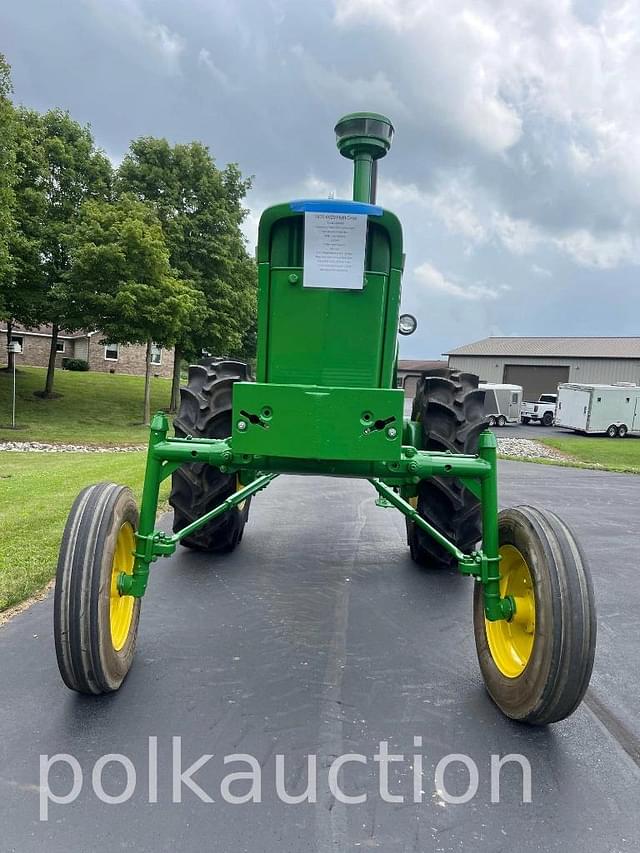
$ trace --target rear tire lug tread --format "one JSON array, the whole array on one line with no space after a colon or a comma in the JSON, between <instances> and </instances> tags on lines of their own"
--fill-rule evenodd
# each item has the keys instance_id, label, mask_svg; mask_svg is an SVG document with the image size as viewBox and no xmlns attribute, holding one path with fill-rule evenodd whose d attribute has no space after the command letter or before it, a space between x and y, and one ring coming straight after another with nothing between
<instances>
[{"instance_id":1,"label":"rear tire lug tread","mask_svg":"<svg viewBox=\"0 0 640 853\"><path fill-rule=\"evenodd\" d=\"M181 406L174 423L178 437L190 435L196 438L226 438L231 435L232 417L232 389L235 381L245 381L249 379L248 367L237 360L211 359L204 364L192 366L189 371L189 385L181 390ZM187 463L173 473L172 489L169 501L174 510L174 533L179 530L223 501L236 491L236 479L234 475L223 474L217 469L205 463ZM225 552L233 550L240 540L248 516L250 497L241 511L236 507L224 513L181 542L185 546L209 552ZM197 401L197 416L194 410L193 401Z\"/></svg>"},{"instance_id":2,"label":"rear tire lug tread","mask_svg":"<svg viewBox=\"0 0 640 853\"><path fill-rule=\"evenodd\" d=\"M485 393L478 388L478 377L447 368L443 368L422 375L419 381L412 409L412 419L420 421L422 426L422 445L425 450L448 451L455 453L476 453L479 434L486 426L483 410ZM421 482L418 488L418 510L421 516L444 534L463 551L470 551L480 538L480 512L478 500L457 479L436 477ZM408 522L407 532L412 548L412 556L421 564L444 568L454 566L456 561L427 534L422 532L416 525ZM437 399L433 399L432 394L437 394Z\"/></svg>"}]
</instances>

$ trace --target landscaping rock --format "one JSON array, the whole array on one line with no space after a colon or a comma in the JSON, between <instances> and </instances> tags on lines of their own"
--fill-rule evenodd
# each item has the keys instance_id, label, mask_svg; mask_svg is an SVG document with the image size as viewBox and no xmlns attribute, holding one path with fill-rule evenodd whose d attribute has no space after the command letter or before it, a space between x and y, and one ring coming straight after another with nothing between
<instances>
[{"instance_id":1,"label":"landscaping rock","mask_svg":"<svg viewBox=\"0 0 640 853\"><path fill-rule=\"evenodd\" d=\"M111 447L68 444L53 444L38 442L0 441L0 451L52 453L57 452L76 452L97 453L120 452L138 452L146 449L146 445L132 446L115 446ZM530 439L512 438L498 438L498 451L502 456L528 458L544 458L562 460L568 460L567 456L556 449L548 447Z\"/></svg>"},{"instance_id":2,"label":"landscaping rock","mask_svg":"<svg viewBox=\"0 0 640 853\"><path fill-rule=\"evenodd\" d=\"M138 452L146 449L146 446L115 446L109 447L66 444L52 444L37 442L30 442L6 441L0 443L0 451L35 452L43 453L62 452L110 453L113 452Z\"/></svg>"},{"instance_id":3,"label":"landscaping rock","mask_svg":"<svg viewBox=\"0 0 640 853\"><path fill-rule=\"evenodd\" d=\"M510 457L533 458L541 458L554 459L560 461L566 461L570 458L554 448L549 447L531 439L517 438L503 438L497 437L498 449L499 455Z\"/></svg>"}]
</instances>

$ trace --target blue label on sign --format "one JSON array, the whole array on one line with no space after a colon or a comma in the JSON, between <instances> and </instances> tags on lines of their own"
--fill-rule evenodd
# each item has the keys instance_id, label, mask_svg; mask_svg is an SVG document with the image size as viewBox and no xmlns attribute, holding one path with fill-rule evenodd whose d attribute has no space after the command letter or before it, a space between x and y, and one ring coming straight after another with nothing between
<instances>
[{"instance_id":1,"label":"blue label on sign","mask_svg":"<svg viewBox=\"0 0 640 853\"><path fill-rule=\"evenodd\" d=\"M352 214L365 214L371 216L383 216L383 208L379 206L367 203L349 200L329 199L300 199L290 202L290 208L295 212L349 213Z\"/></svg>"}]
</instances>

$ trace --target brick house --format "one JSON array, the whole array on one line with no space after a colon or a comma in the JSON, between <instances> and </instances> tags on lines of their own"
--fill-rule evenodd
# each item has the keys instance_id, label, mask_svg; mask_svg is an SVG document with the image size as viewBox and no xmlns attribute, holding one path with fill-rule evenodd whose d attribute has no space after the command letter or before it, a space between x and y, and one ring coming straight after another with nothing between
<instances>
[{"instance_id":1,"label":"brick house","mask_svg":"<svg viewBox=\"0 0 640 853\"><path fill-rule=\"evenodd\" d=\"M145 367L146 347L139 345L122 345L108 344L100 331L81 331L73 333L61 329L58 337L56 361L56 368L62 368L64 360L70 358L82 359L88 362L91 371L137 375L144 375ZM21 345L22 352L16 354L16 365L47 367L52 335L51 326L43 326L27 329L17 324L12 327L11 339ZM156 347L152 348L152 375L171 378L174 362L174 350ZM7 345L7 324L0 324L0 347L2 358L6 361Z\"/></svg>"}]
</instances>

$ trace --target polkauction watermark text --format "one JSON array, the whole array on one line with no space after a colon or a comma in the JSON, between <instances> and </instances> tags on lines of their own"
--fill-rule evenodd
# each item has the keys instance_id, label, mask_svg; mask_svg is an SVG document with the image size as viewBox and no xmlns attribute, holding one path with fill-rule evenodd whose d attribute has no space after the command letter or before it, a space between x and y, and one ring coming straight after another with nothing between
<instances>
[{"instance_id":1,"label":"polkauction watermark text","mask_svg":"<svg viewBox=\"0 0 640 853\"><path fill-rule=\"evenodd\" d=\"M223 768L233 767L212 786L196 780L196 774L216 758L213 754L204 753L191 762L183 756L182 737L171 737L171 759L165 767L159 763L158 737L148 739L148 752L143 773L124 753L103 754L88 768L83 769L79 760L69 753L41 754L39 783L40 821L49 821L50 805L63 806L75 802L86 788L100 801L111 806L126 803L137 793L152 804L159 802L159 781L166 772L172 794L165 801L180 805L186 792L207 804L215 803L214 793L225 803L236 805L262 802L265 769L255 757L248 753L235 753L217 757ZM306 777L304 787L294 793L287 789L287 762L284 754L275 754L275 771L272 775L278 799L285 804L318 803L319 792L327 792L338 802L347 805L363 804L372 793L349 789L344 778L348 765L373 766L377 769L378 795L383 802L394 804L412 802L418 804L433 793L444 804L464 804L475 798L480 784L480 769L472 757L462 753L449 753L436 762L433 777L433 789L429 793L425 768L425 755L418 751L408 755L390 752L388 741L381 740L375 754L345 753L334 758L319 769L319 757L314 754L306 754ZM491 754L488 766L488 778L491 803L500 803L501 774L506 766L516 764L520 769L522 803L532 802L532 771L528 759L518 752L504 755ZM390 791L390 776L404 765L411 783L410 794ZM106 791L104 777L108 767L111 771L119 767L120 790L113 790L113 778ZM71 783L67 790L62 790L59 777L52 788L52 778L62 770ZM453 792L449 787L452 775L459 781L462 773L464 785L456 784ZM417 751L423 746L421 736L415 736L413 742ZM513 795L513 779L509 786Z\"/></svg>"}]
</instances>

